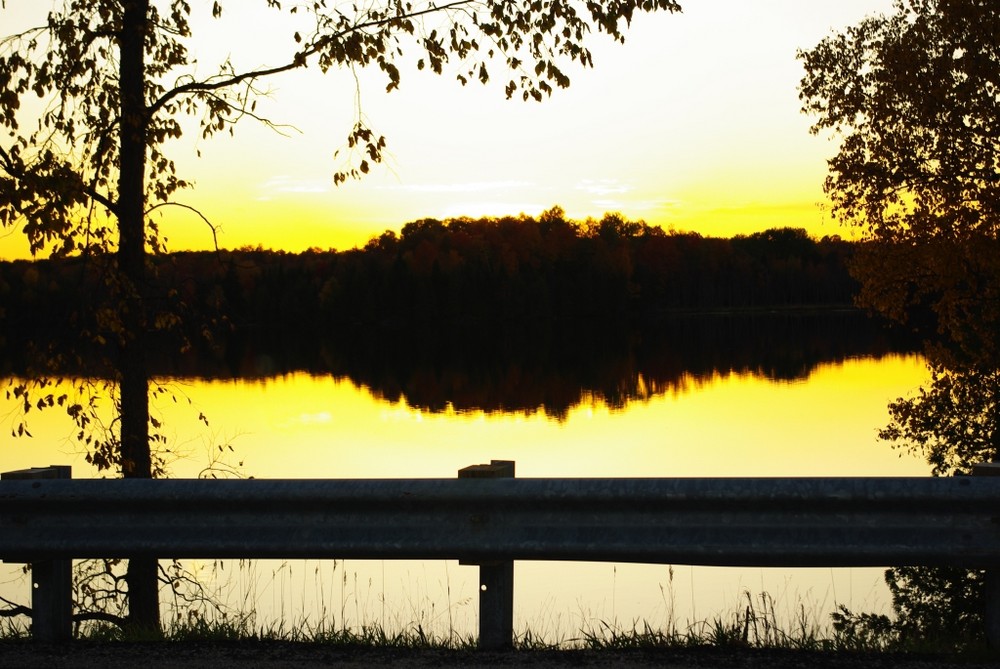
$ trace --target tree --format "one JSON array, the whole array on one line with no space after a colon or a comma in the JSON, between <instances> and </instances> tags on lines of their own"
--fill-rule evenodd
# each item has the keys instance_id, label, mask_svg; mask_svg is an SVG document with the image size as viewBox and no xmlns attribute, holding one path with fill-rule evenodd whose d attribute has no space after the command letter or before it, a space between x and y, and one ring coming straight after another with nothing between
<instances>
[{"instance_id":1,"label":"tree","mask_svg":"<svg viewBox=\"0 0 1000 669\"><path fill-rule=\"evenodd\" d=\"M966 472L973 463L1000 455L1000 168L1000 5L990 0L896 0L892 15L871 17L800 54L806 73L800 88L805 112L818 116L813 132L831 130L842 135L839 151L830 161L825 187L832 200L834 215L866 232L866 240L852 269L862 285L860 303L890 318L916 328L926 336L931 382L914 397L901 398L889 405L891 422L879 435L895 445L925 454L936 476ZM886 572L903 637L942 628L941 610L952 611L952 638L964 640L981 619L969 591L983 587L980 571L899 568Z\"/></svg>"},{"instance_id":2,"label":"tree","mask_svg":"<svg viewBox=\"0 0 1000 669\"><path fill-rule=\"evenodd\" d=\"M905 322L919 309L930 310L955 362L967 364L998 360L1000 327L1000 97L1000 7L989 0L896 0L893 15L870 17L845 31L826 38L811 50L799 54L806 71L800 88L805 112L818 117L812 132L833 131L841 135L839 151L830 161L826 187L835 217L866 232L867 242L854 270L863 284L862 303L892 318Z\"/></svg>"},{"instance_id":3,"label":"tree","mask_svg":"<svg viewBox=\"0 0 1000 669\"><path fill-rule=\"evenodd\" d=\"M148 254L164 251L152 211L175 203L173 195L187 186L168 154L168 142L183 135L182 116L196 119L203 137L229 130L243 117L271 123L255 113L260 81L315 64L323 71L340 67L377 67L386 75L388 92L399 86L404 54L415 56L414 66L441 74L454 59L459 83L487 82L497 64L511 74L504 93L536 101L571 83L563 70L567 61L592 65L588 42L595 31L621 42L635 12L680 10L674 0L616 0L601 3L565 0L414 2L399 0L328 7L324 0L284 7L278 0L264 0L269 10L305 18L285 61L243 72L224 61L213 75L202 78L193 66L196 47L191 27L194 10L186 0L67 0L48 14L46 24L0 40L0 203L0 224L22 226L34 252L55 244L55 255L81 255L109 265L105 275L111 297L92 336L114 344L119 416L116 433L104 443L112 453L98 464L117 468L127 477L151 477L156 469L150 447L149 380L143 351L150 331L177 318L169 304L162 305L148 292ZM158 628L154 563L134 560L129 569L130 615L135 625ZM382 159L386 139L358 120L346 139L357 158L333 179L335 183L361 176ZM28 408L36 403L26 385L14 390ZM213 1L210 13L217 22L225 21L222 3ZM32 113L26 101L36 95L43 100L40 112Z\"/></svg>"}]
</instances>

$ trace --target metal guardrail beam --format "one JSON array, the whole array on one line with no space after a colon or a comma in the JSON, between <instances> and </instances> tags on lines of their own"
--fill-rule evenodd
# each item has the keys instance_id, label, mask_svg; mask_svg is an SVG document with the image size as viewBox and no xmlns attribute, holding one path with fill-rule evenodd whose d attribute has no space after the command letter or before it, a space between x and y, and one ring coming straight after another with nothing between
<instances>
[{"instance_id":1,"label":"metal guardrail beam","mask_svg":"<svg viewBox=\"0 0 1000 669\"><path fill-rule=\"evenodd\" d=\"M1000 477L949 478L504 479L278 480L5 480L0 483L0 560L103 557L457 559L476 564L499 560L567 560L776 567L921 565L994 566L1000 559Z\"/></svg>"}]
</instances>

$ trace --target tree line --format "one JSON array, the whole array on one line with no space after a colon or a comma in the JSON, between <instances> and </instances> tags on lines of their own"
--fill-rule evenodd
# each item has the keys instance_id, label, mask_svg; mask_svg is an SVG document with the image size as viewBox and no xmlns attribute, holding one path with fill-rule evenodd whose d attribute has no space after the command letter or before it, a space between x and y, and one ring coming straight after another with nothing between
<instances>
[{"instance_id":1,"label":"tree line","mask_svg":"<svg viewBox=\"0 0 1000 669\"><path fill-rule=\"evenodd\" d=\"M390 317L415 322L436 322L457 318L484 321L532 318L649 316L671 310L732 309L850 303L857 287L846 270L851 246L837 239L812 240L803 229L779 229L728 239L705 237L696 233L674 233L611 213L599 220L569 221L558 206L534 218L529 216L448 220L424 219L406 224L399 235L389 232L370 241L364 248L338 254L335 271L322 287L325 310L373 323Z\"/></svg>"},{"instance_id":2,"label":"tree line","mask_svg":"<svg viewBox=\"0 0 1000 669\"><path fill-rule=\"evenodd\" d=\"M483 324L571 319L647 319L678 311L737 310L850 305L858 287L847 271L856 245L835 237L811 238L804 230L783 228L725 239L670 231L613 214L582 222L568 221L558 207L538 216L446 220L424 219L406 224L398 235L390 230L360 248L344 251L312 250L296 254L250 247L232 251L175 253L157 256L150 269L149 310L168 315L155 328L163 338L179 324L188 343L225 337L233 331L290 332ZM44 340L60 333L89 333L95 341L111 341L101 312L106 284L102 263L77 258L0 262L0 302L13 344Z\"/></svg>"}]
</instances>

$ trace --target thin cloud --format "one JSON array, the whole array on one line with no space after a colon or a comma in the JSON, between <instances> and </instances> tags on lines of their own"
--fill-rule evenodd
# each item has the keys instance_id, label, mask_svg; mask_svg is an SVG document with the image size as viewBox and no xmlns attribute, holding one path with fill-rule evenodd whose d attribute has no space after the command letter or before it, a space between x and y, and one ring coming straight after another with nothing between
<instances>
[{"instance_id":1,"label":"thin cloud","mask_svg":"<svg viewBox=\"0 0 1000 669\"><path fill-rule=\"evenodd\" d=\"M532 182L520 181L480 181L474 182L443 184L405 184L398 187L405 191L420 193L471 193L521 189L534 186Z\"/></svg>"},{"instance_id":2,"label":"thin cloud","mask_svg":"<svg viewBox=\"0 0 1000 669\"><path fill-rule=\"evenodd\" d=\"M266 181L259 186L259 196L255 199L266 201L278 195L289 194L317 194L330 192L331 186L327 180L294 177L289 175L278 175Z\"/></svg>"},{"instance_id":3,"label":"thin cloud","mask_svg":"<svg viewBox=\"0 0 1000 669\"><path fill-rule=\"evenodd\" d=\"M675 210L682 205L679 201L639 199L598 198L591 200L591 204L605 212L612 211L645 212L670 212Z\"/></svg>"},{"instance_id":4,"label":"thin cloud","mask_svg":"<svg viewBox=\"0 0 1000 669\"><path fill-rule=\"evenodd\" d=\"M634 189L631 185L622 183L616 179L585 179L577 184L576 189L583 191L589 194L604 197L611 195L619 195L629 192Z\"/></svg>"}]
</instances>

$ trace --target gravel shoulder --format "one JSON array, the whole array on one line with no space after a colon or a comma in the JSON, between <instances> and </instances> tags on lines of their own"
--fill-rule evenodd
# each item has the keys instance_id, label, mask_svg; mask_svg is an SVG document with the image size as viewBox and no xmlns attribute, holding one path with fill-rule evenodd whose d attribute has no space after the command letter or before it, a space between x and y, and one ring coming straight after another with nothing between
<instances>
[{"instance_id":1,"label":"gravel shoulder","mask_svg":"<svg viewBox=\"0 0 1000 669\"><path fill-rule=\"evenodd\" d=\"M427 667L464 667L471 668L524 667L542 669L572 668L595 669L626 667L633 669L890 669L983 669L1000 667L1000 660L907 655L834 653L803 651L709 648L622 651L600 650L519 651L504 653L484 653L472 651L359 648L314 644L263 641L215 642L167 642L123 643L75 642L68 644L39 644L23 641L0 642L0 668L34 669L132 669L219 669L225 667L257 669L332 667L347 669L390 666L411 669Z\"/></svg>"}]
</instances>

